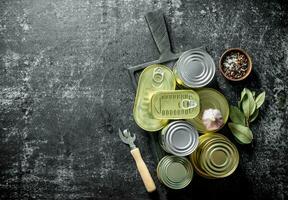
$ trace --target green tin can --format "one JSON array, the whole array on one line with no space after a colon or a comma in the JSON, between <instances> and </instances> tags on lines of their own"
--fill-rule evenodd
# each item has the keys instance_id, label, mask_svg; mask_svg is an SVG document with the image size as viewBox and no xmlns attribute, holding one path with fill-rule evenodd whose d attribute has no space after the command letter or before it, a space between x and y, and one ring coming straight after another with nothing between
<instances>
[{"instance_id":1,"label":"green tin can","mask_svg":"<svg viewBox=\"0 0 288 200\"><path fill-rule=\"evenodd\" d=\"M205 143L210 137L213 134L209 133L206 133L208 134L201 135L199 138L199 144L196 150L190 155L190 159L197 174L205 178L212 179L214 178L212 177L204 171L201 168L199 163L201 154L203 148L202 148ZM221 136L215 135L216 137L220 137Z\"/></svg>"},{"instance_id":2,"label":"green tin can","mask_svg":"<svg viewBox=\"0 0 288 200\"><path fill-rule=\"evenodd\" d=\"M193 172L194 174L193 168L190 162L187 158L169 155L162 158L158 164L157 169L157 174L158 178L163 184L172 189L181 189L186 187L191 181L193 177Z\"/></svg>"},{"instance_id":3,"label":"green tin can","mask_svg":"<svg viewBox=\"0 0 288 200\"><path fill-rule=\"evenodd\" d=\"M228 176L232 174L236 169L239 163L239 155L238 151L236 147L229 139L222 135L218 133L207 133L199 137L199 145L195 152L190 155L191 162L192 162L196 172L202 177L214 179L215 178L223 178Z\"/></svg>"},{"instance_id":4,"label":"green tin can","mask_svg":"<svg viewBox=\"0 0 288 200\"><path fill-rule=\"evenodd\" d=\"M159 91L155 93L152 97L151 102L151 108L152 114L155 118L160 119L191 119L195 117L199 114L200 110L200 107L199 96L195 91L191 90L174 90L176 91L170 90L172 91Z\"/></svg>"},{"instance_id":5,"label":"green tin can","mask_svg":"<svg viewBox=\"0 0 288 200\"><path fill-rule=\"evenodd\" d=\"M198 131L202 133L209 132L216 132L222 128L223 128L229 117L229 105L227 100L223 94L216 90L212 88L202 88L197 90L200 100L200 111L198 115L195 118L191 119L187 119ZM213 130L207 130L203 123L202 117L204 112L207 109L218 109L221 113L223 118L223 122L222 126L217 129Z\"/></svg>"},{"instance_id":6,"label":"green tin can","mask_svg":"<svg viewBox=\"0 0 288 200\"><path fill-rule=\"evenodd\" d=\"M175 90L176 82L172 71L167 67L163 65L158 64L154 64L149 66L143 70L139 78L138 85L133 111L133 115L134 119L138 126L147 131L152 132L158 131L168 124L168 119L157 119L152 115L151 110L151 99L154 93L158 91Z\"/></svg>"},{"instance_id":7,"label":"green tin can","mask_svg":"<svg viewBox=\"0 0 288 200\"><path fill-rule=\"evenodd\" d=\"M238 166L239 158L238 152L235 146L230 142L226 140L220 139L219 139L212 142L203 147L204 149L200 157L200 164L201 166L207 173L216 178L220 178L228 176L234 172Z\"/></svg>"}]
</instances>

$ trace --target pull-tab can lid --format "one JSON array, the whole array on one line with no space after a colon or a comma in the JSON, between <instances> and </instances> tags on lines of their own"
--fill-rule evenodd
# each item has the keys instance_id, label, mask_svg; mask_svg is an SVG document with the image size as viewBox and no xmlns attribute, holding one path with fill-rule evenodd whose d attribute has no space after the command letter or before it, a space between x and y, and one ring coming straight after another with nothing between
<instances>
[{"instance_id":1,"label":"pull-tab can lid","mask_svg":"<svg viewBox=\"0 0 288 200\"><path fill-rule=\"evenodd\" d=\"M158 91L154 93L151 99L151 112L153 116L157 119L192 119L196 117L199 113L200 111L200 105L199 96L196 91L190 90L171 90L169 91Z\"/></svg>"}]
</instances>

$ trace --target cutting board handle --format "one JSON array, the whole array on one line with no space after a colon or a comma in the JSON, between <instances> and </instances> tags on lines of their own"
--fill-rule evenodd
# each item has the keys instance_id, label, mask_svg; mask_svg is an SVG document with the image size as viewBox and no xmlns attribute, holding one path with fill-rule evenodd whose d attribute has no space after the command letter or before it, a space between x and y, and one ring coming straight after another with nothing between
<instances>
[{"instance_id":1,"label":"cutting board handle","mask_svg":"<svg viewBox=\"0 0 288 200\"><path fill-rule=\"evenodd\" d=\"M157 10L159 11L149 12L144 16L149 27L151 33L155 42L160 53L160 58L163 57L171 56L172 52L171 51L171 46L169 37L167 29L166 24L163 13L161 10Z\"/></svg>"}]
</instances>

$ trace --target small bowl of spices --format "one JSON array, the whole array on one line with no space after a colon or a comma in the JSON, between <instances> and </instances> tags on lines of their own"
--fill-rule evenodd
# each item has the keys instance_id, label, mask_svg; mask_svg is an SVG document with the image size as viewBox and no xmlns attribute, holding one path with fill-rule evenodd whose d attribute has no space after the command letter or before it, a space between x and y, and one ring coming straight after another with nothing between
<instances>
[{"instance_id":1,"label":"small bowl of spices","mask_svg":"<svg viewBox=\"0 0 288 200\"><path fill-rule=\"evenodd\" d=\"M219 65L220 71L223 75L223 76L229 80L234 81L240 81L244 79L251 73L252 69L252 62L250 56L243 50L239 48L233 48L226 50L221 56Z\"/></svg>"}]
</instances>

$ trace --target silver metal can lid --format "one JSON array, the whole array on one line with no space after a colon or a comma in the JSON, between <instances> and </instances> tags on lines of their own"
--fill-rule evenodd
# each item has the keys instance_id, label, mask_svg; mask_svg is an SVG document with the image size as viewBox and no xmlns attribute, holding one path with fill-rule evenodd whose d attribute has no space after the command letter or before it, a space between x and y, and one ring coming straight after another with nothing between
<instances>
[{"instance_id":1,"label":"silver metal can lid","mask_svg":"<svg viewBox=\"0 0 288 200\"><path fill-rule=\"evenodd\" d=\"M177 156L185 156L189 155L197 148L199 141L199 135L197 131L192 125L187 122L181 121L175 121L171 123L170 123L164 137L164 141L166 145L165 145L168 151Z\"/></svg>"},{"instance_id":2,"label":"silver metal can lid","mask_svg":"<svg viewBox=\"0 0 288 200\"><path fill-rule=\"evenodd\" d=\"M173 156L169 155L162 158L158 164L157 169L157 175L160 181L166 185L168 187L172 189L181 189L187 186L191 181L194 173L192 165L188 159L184 157Z\"/></svg>"},{"instance_id":3,"label":"silver metal can lid","mask_svg":"<svg viewBox=\"0 0 288 200\"><path fill-rule=\"evenodd\" d=\"M203 87L210 83L212 80L215 74L216 69L215 68L215 64L211 56L205 51L201 49L194 49L185 52L181 55L177 63L176 62L177 71L179 71L179 73L180 77L185 85L192 88L196 88Z\"/></svg>"}]
</instances>

